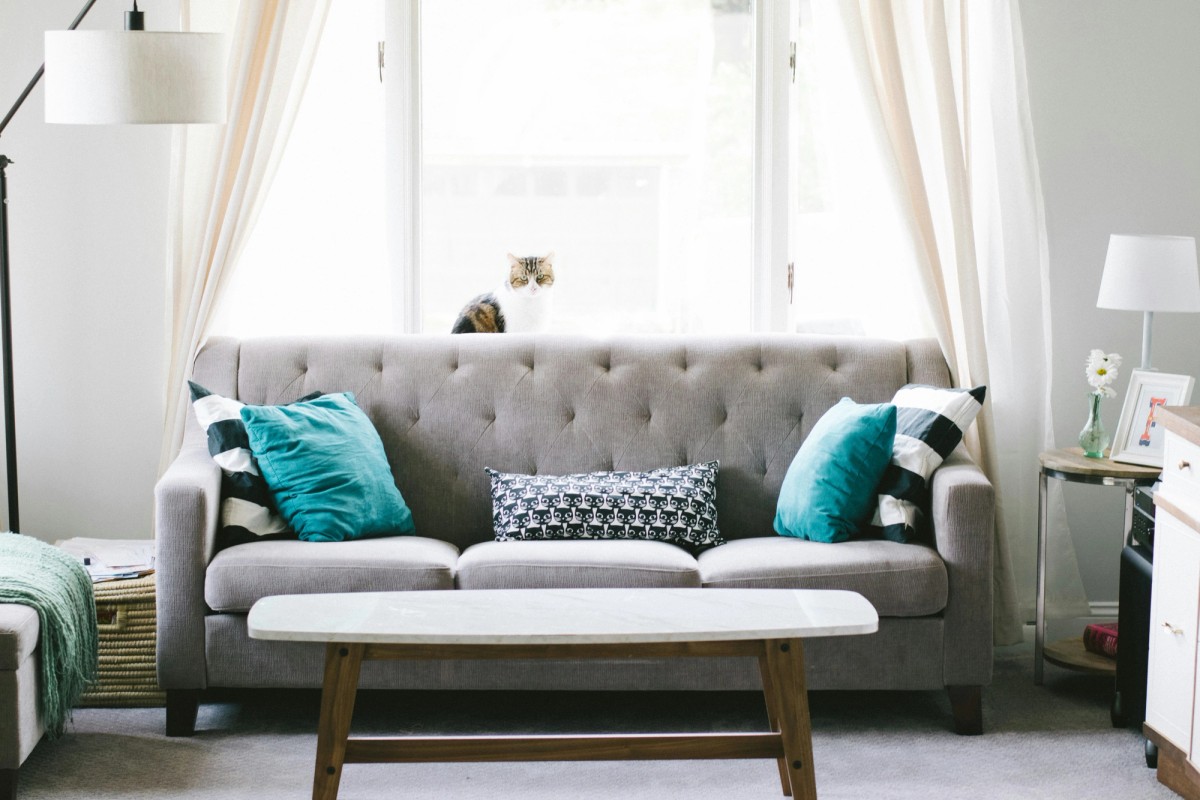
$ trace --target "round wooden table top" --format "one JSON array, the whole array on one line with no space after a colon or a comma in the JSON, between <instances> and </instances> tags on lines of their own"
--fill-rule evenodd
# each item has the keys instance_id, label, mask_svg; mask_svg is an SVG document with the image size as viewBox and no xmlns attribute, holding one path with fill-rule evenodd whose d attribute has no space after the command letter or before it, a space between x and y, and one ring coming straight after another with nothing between
<instances>
[{"instance_id":1,"label":"round wooden table top","mask_svg":"<svg viewBox=\"0 0 1200 800\"><path fill-rule=\"evenodd\" d=\"M1105 477L1151 481L1161 473L1161 468L1116 462L1106 458L1090 458L1084 455L1082 448L1075 447L1046 451L1040 454L1041 468L1050 469L1063 473L1084 476Z\"/></svg>"},{"instance_id":2,"label":"round wooden table top","mask_svg":"<svg viewBox=\"0 0 1200 800\"><path fill-rule=\"evenodd\" d=\"M1099 675L1111 676L1116 674L1116 660L1086 650L1081 636L1052 643L1047 643L1044 648L1044 656L1047 661L1063 668Z\"/></svg>"}]
</instances>

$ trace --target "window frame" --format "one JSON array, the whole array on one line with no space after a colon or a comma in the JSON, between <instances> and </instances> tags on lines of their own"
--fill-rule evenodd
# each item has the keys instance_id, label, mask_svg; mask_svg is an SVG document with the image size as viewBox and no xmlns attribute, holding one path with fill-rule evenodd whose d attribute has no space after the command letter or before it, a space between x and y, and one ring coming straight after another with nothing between
<instances>
[{"instance_id":1,"label":"window frame","mask_svg":"<svg viewBox=\"0 0 1200 800\"><path fill-rule=\"evenodd\" d=\"M789 104L792 79L790 62L793 18L793 1L754 0L755 34L755 125L753 167L752 229L753 233L751 330L784 332L790 329L790 305L787 288L791 222L789 212ZM421 333L421 131L422 127L421 68L421 0L385 0L385 54L393 60L384 66L386 153L385 192L388 218L399 222L387 228L387 248L392 274L401 277L394 285L398 324L405 333Z\"/></svg>"},{"instance_id":2,"label":"window frame","mask_svg":"<svg viewBox=\"0 0 1200 800\"><path fill-rule=\"evenodd\" d=\"M385 193L388 219L398 220L398 224L387 226L387 252L392 274L401 277L394 283L396 318L401 330L406 333L418 333L420 328L421 291L420 280L421 181L420 14L420 0L385 0L384 42L385 130L386 142L397 146L385 146ZM385 56L389 52L400 62L390 69Z\"/></svg>"}]
</instances>

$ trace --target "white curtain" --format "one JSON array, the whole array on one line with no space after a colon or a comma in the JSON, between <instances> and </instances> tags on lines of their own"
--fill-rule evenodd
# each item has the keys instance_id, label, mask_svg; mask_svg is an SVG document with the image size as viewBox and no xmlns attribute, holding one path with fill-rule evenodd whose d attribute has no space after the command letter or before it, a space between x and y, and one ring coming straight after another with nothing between
<instances>
[{"instance_id":1,"label":"white curtain","mask_svg":"<svg viewBox=\"0 0 1200 800\"><path fill-rule=\"evenodd\" d=\"M182 30L225 32L229 35L228 74L228 119L224 126L177 126L173 138L168 241L168 332L170 352L161 472L179 450L187 414L185 383L192 361L209 331L220 297L228 285L282 155L308 79L331 0L181 0Z\"/></svg>"},{"instance_id":2,"label":"white curtain","mask_svg":"<svg viewBox=\"0 0 1200 800\"><path fill-rule=\"evenodd\" d=\"M1015 0L982 3L966 0L835 0L814 5L817 15L840 36L853 68L874 95L872 123L879 147L888 155L898 210L908 229L912 263L957 386L988 385L989 399L966 443L995 485L998 509L995 536L995 640L999 644L1021 641L1021 622L1032 618L1036 545L1038 454L1054 446L1050 405L1051 353L1048 265L1044 212L1029 110L1019 9ZM1055 587L1058 613L1086 613L1086 601L1070 537L1061 531L1051 538L1049 585ZM1054 493L1051 522L1065 525L1060 492Z\"/></svg>"}]
</instances>

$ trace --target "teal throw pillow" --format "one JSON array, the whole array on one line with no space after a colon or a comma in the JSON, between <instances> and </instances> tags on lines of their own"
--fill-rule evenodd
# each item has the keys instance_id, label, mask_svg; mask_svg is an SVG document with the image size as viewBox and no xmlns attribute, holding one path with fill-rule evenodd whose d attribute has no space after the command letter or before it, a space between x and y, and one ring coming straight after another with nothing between
<instances>
[{"instance_id":1,"label":"teal throw pillow","mask_svg":"<svg viewBox=\"0 0 1200 800\"><path fill-rule=\"evenodd\" d=\"M841 542L846 540L866 522L874 508L876 486L891 458L897 423L896 407L891 404L861 405L844 398L821 417L801 446L788 469L782 485L774 523L775 531L782 535L823 542Z\"/></svg>"},{"instance_id":2,"label":"teal throw pillow","mask_svg":"<svg viewBox=\"0 0 1200 800\"><path fill-rule=\"evenodd\" d=\"M245 406L241 410L251 449L282 516L303 541L338 541L413 533L414 527L411 513L396 486L379 435L350 393L336 393L284 406Z\"/></svg>"}]
</instances>

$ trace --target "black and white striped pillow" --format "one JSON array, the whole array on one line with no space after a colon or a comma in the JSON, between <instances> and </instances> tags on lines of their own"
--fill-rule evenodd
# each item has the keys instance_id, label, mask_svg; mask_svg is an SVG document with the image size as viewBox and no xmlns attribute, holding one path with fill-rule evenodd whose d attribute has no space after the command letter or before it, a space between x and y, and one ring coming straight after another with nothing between
<instances>
[{"instance_id":1,"label":"black and white striped pillow","mask_svg":"<svg viewBox=\"0 0 1200 800\"><path fill-rule=\"evenodd\" d=\"M871 524L882 529L883 538L899 542L913 541L917 536L921 514L928 505L928 479L962 440L964 433L980 411L986 392L985 385L969 389L951 389L913 384L909 384L898 390L892 402L897 408L897 427L892 458L877 487L877 509Z\"/></svg>"},{"instance_id":2,"label":"black and white striped pillow","mask_svg":"<svg viewBox=\"0 0 1200 800\"><path fill-rule=\"evenodd\" d=\"M270 539L286 539L297 538L277 511L269 489L251 453L245 425L240 416L244 403L212 393L196 383L189 381L192 403L198 421L207 433L209 452L223 471L222 500L216 546L218 550L233 545ZM321 393L317 392L296 401L301 402L319 397Z\"/></svg>"}]
</instances>

